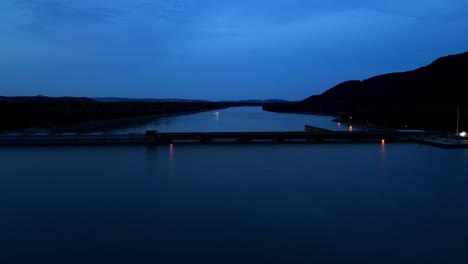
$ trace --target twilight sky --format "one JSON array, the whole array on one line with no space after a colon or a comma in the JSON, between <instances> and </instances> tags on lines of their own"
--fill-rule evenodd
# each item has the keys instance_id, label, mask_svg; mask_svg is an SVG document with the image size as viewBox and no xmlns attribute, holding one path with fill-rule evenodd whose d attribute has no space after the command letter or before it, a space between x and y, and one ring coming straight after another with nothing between
<instances>
[{"instance_id":1,"label":"twilight sky","mask_svg":"<svg viewBox=\"0 0 468 264\"><path fill-rule=\"evenodd\" d=\"M179 98L216 100L233 99L256 99L279 98L297 100L319 93L343 81L350 79L363 79L382 73L410 70L427 64L438 57L468 51L468 0L203 0L0 0L0 95L34 95L40 93L50 96L65 96L153 98Z\"/></svg>"}]
</instances>

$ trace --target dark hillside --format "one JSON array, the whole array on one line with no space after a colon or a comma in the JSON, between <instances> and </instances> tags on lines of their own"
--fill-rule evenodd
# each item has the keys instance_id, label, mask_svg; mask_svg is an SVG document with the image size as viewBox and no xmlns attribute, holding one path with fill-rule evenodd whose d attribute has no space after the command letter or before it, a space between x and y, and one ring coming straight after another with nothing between
<instances>
[{"instance_id":1,"label":"dark hillside","mask_svg":"<svg viewBox=\"0 0 468 264\"><path fill-rule=\"evenodd\" d=\"M357 121L377 123L395 127L417 127L429 129L452 129L455 118L457 104L462 104L463 120L466 125L465 106L468 106L468 52L460 54L440 58L429 65L409 72L395 73L377 76L361 81L347 81L336 86L319 95L312 96L296 104L271 104L264 106L265 110L281 112L297 112L320 113L335 115L340 113Z\"/></svg>"}]
</instances>

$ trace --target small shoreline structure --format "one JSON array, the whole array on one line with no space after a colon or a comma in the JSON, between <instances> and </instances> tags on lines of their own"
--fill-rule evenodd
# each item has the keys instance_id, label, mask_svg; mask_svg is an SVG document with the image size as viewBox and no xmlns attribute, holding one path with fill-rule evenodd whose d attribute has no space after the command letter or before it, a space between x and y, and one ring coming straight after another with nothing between
<instances>
[{"instance_id":1,"label":"small shoreline structure","mask_svg":"<svg viewBox=\"0 0 468 264\"><path fill-rule=\"evenodd\" d=\"M414 138L413 141L422 144L441 148L450 149L468 149L468 140L461 140L446 138L437 137L435 138Z\"/></svg>"},{"instance_id":2,"label":"small shoreline structure","mask_svg":"<svg viewBox=\"0 0 468 264\"><path fill-rule=\"evenodd\" d=\"M464 140L468 134L465 132L460 132L460 106L458 103L457 108L457 115L456 130L455 135L451 136L448 133L446 137L433 135L430 137L422 138L422 137L414 139L416 143L417 142L423 144L442 148L453 149L463 149L468 148L468 140Z\"/></svg>"}]
</instances>

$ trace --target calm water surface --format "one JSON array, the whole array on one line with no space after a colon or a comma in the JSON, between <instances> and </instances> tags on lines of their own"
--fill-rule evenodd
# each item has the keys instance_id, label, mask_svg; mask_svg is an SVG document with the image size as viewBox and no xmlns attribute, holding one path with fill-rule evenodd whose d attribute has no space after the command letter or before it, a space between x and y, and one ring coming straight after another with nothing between
<instances>
[{"instance_id":1,"label":"calm water surface","mask_svg":"<svg viewBox=\"0 0 468 264\"><path fill-rule=\"evenodd\" d=\"M313 144L267 144L263 145L181 145L150 147L133 146L117 147L0 148L0 263L468 263L468 150L445 150L414 144Z\"/></svg>"},{"instance_id":2,"label":"calm water surface","mask_svg":"<svg viewBox=\"0 0 468 264\"><path fill-rule=\"evenodd\" d=\"M343 125L339 125L335 122L330 122L335 118L328 116L320 116L300 114L282 114L263 111L260 107L236 107L222 110L218 110L189 115L185 115L158 119L145 124L116 130L113 132L124 133L140 133L149 130L157 130L161 132L234 132L257 131L304 131L304 125L307 124L332 130L344 130L348 131L350 127ZM215 115L216 111L219 114Z\"/></svg>"}]
</instances>

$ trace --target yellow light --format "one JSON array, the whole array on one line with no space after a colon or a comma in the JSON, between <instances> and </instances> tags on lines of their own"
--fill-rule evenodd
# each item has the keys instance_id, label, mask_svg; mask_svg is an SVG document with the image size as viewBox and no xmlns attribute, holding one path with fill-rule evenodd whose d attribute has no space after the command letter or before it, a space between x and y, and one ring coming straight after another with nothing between
<instances>
[{"instance_id":1,"label":"yellow light","mask_svg":"<svg viewBox=\"0 0 468 264\"><path fill-rule=\"evenodd\" d=\"M383 144L385 144L385 139L382 139L381 142Z\"/></svg>"}]
</instances>

